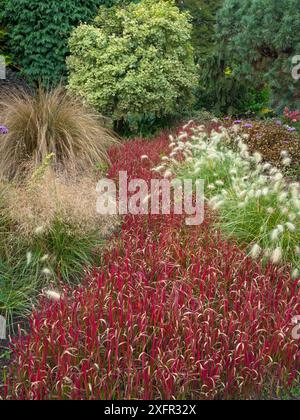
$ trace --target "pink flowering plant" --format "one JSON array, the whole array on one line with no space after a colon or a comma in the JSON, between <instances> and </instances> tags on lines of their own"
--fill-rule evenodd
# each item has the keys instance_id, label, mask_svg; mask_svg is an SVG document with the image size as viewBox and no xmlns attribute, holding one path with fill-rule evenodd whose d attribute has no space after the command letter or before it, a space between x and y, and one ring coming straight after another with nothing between
<instances>
[{"instance_id":1,"label":"pink flowering plant","mask_svg":"<svg viewBox=\"0 0 300 420\"><path fill-rule=\"evenodd\" d=\"M4 134L3 135L8 133L8 128L4 125L0 125L0 134Z\"/></svg>"},{"instance_id":2,"label":"pink flowering plant","mask_svg":"<svg viewBox=\"0 0 300 420\"><path fill-rule=\"evenodd\" d=\"M298 130L300 130L300 110L295 110L291 111L288 107L285 107L284 112L284 119L285 121L288 125L288 130L291 132Z\"/></svg>"}]
</instances>

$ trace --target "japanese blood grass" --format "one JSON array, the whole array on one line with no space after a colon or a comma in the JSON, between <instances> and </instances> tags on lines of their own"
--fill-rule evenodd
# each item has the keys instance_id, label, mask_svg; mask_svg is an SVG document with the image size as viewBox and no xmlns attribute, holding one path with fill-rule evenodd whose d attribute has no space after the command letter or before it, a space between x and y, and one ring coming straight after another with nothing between
<instances>
[{"instance_id":1,"label":"japanese blood grass","mask_svg":"<svg viewBox=\"0 0 300 420\"><path fill-rule=\"evenodd\" d=\"M281 172L270 164L262 162L262 158L259 153L250 154L247 145L243 142L243 138L236 132L238 148L237 152L233 151L226 146L229 136L227 130L223 127L219 133L213 132L209 137L205 132L203 127L193 129L194 134L182 142L180 136L175 140L171 139L171 154L173 162L169 159L169 165L174 173L181 178L205 179L205 196L212 209L217 210L219 215L218 224L225 233L243 244L249 245L249 251L253 257L262 256L269 259L274 263L291 263L293 268L293 275L297 277L300 266L300 188L299 184L286 182ZM282 163L287 166L290 162L287 152L282 152ZM176 157L185 154L185 163L176 165Z\"/></svg>"},{"instance_id":2,"label":"japanese blood grass","mask_svg":"<svg viewBox=\"0 0 300 420\"><path fill-rule=\"evenodd\" d=\"M203 226L191 229L185 226L184 218L154 216L146 219L128 216L124 223L118 247L114 247L105 257L104 269L95 269L83 285L74 290L64 289L60 302L41 301L39 309L32 314L30 334L14 342L14 360L7 375L2 397L9 399L79 399L223 399L256 398L268 391L268 396L290 388L297 378L300 356L298 343L292 338L290 322L292 315L300 311L300 299L297 282L293 282L287 273L269 264L265 267L247 257L236 245L224 241L210 229L208 218Z\"/></svg>"}]
</instances>

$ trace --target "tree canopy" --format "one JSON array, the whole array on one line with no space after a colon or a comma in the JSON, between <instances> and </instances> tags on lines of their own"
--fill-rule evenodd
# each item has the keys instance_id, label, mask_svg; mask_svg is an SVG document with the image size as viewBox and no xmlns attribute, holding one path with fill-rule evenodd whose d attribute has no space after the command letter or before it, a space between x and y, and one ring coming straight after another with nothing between
<instances>
[{"instance_id":1,"label":"tree canopy","mask_svg":"<svg viewBox=\"0 0 300 420\"><path fill-rule=\"evenodd\" d=\"M257 85L266 82L271 86L273 107L281 109L286 105L294 107L300 106L300 100L299 83L292 78L293 57L300 53L300 5L299 0L225 0L224 4L218 15L217 33L219 48L226 52L226 56L237 63L236 74L240 79L245 79L250 83Z\"/></svg>"},{"instance_id":2,"label":"tree canopy","mask_svg":"<svg viewBox=\"0 0 300 420\"><path fill-rule=\"evenodd\" d=\"M68 53L68 38L73 28L77 26L80 22L89 22L97 13L98 7L102 4L112 5L113 0L49 0L45 1L35 0L1 0L0 19L7 30L6 46L12 54L13 63L30 79L34 81L40 81L50 84L57 84L66 74L65 59Z\"/></svg>"},{"instance_id":3,"label":"tree canopy","mask_svg":"<svg viewBox=\"0 0 300 420\"><path fill-rule=\"evenodd\" d=\"M124 7L116 6L110 9L102 7L93 25L81 25L73 33L70 40L71 55L68 60L69 76L69 88L83 97L92 105L105 115L112 116L115 121L135 120L151 114L158 118L171 115L191 104L193 97L193 88L196 83L196 76L191 36L192 28L187 14L180 12L172 1L158 0L145 0L139 4L132 3Z\"/></svg>"}]
</instances>

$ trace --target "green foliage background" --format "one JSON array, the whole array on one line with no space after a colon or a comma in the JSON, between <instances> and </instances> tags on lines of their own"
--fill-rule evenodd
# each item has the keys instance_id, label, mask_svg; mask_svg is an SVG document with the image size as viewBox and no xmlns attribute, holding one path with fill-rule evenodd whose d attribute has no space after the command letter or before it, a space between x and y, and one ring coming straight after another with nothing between
<instances>
[{"instance_id":1,"label":"green foliage background","mask_svg":"<svg viewBox=\"0 0 300 420\"><path fill-rule=\"evenodd\" d=\"M196 62L204 58L215 49L215 34L216 16L218 11L222 5L224 0L176 0L176 3L179 8L184 11L188 11L191 15L193 27L192 41L195 49Z\"/></svg>"},{"instance_id":2,"label":"green foliage background","mask_svg":"<svg viewBox=\"0 0 300 420\"><path fill-rule=\"evenodd\" d=\"M292 80L291 73L293 65L291 61L293 56L300 54L300 0L173 0L180 10L189 12L193 29L188 44L192 43L198 70L198 89L196 89L196 109L206 108L216 113L244 114L249 110L254 113L270 106L281 113L284 106L292 108L300 108L300 81ZM68 39L74 28L83 23L90 24L97 15L99 6L113 7L117 5L122 6L131 3L139 3L143 0L50 0L46 2L35 0L0 0L0 54L6 56L7 62L11 63L33 82L41 81L45 84L54 85L65 79L67 74L65 61L69 53ZM139 114L139 125L157 125L156 109L153 113L146 109L142 117L134 104L129 120L133 123L137 121L136 115ZM111 30L122 31L119 17L111 15L109 19ZM116 109L116 103L111 108Z\"/></svg>"},{"instance_id":3,"label":"green foliage background","mask_svg":"<svg viewBox=\"0 0 300 420\"><path fill-rule=\"evenodd\" d=\"M114 0L49 0L45 1L35 0L2 0L0 3L0 22L8 30L6 47L11 51L13 62L17 68L21 69L22 73L34 82L41 81L47 84L57 84L66 74L65 59L68 53L68 38L73 28L77 26L80 22L89 22L97 13L98 7L103 4L112 5Z\"/></svg>"},{"instance_id":4,"label":"green foliage background","mask_svg":"<svg viewBox=\"0 0 300 420\"><path fill-rule=\"evenodd\" d=\"M218 14L217 39L219 50L233 61L238 69L235 73L238 80L253 86L262 86L265 82L270 86L272 94L272 104L275 109L281 110L287 105L293 108L300 108L300 85L292 77L292 57L300 54L300 0L225 0L223 7Z\"/></svg>"},{"instance_id":5,"label":"green foliage background","mask_svg":"<svg viewBox=\"0 0 300 420\"><path fill-rule=\"evenodd\" d=\"M73 33L70 40L71 55L68 60L68 67L70 72L69 88L83 97L93 106L105 115L113 117L118 131L122 131L125 124L139 124L150 115L156 121L192 106L193 96L193 89L197 82L191 38L192 28L189 22L189 16L185 13L181 13L172 1L158 0L145 0L136 4L132 3L125 7L102 8L93 25L81 25Z\"/></svg>"}]
</instances>

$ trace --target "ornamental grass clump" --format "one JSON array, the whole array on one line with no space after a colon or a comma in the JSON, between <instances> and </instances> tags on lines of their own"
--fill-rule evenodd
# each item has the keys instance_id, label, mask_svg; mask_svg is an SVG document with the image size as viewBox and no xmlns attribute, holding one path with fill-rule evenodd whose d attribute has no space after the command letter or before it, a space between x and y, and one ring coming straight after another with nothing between
<instances>
[{"instance_id":1,"label":"ornamental grass clump","mask_svg":"<svg viewBox=\"0 0 300 420\"><path fill-rule=\"evenodd\" d=\"M62 173L56 173L50 169L51 155L49 155L41 165L35 169L28 167L28 177L21 182L0 182L0 277L1 281L0 300L0 314L6 317L9 331L14 328L13 319L17 316L23 316L31 308L42 288L48 286L50 282L57 285L65 283L74 284L81 280L86 270L100 262L105 239L118 227L118 217L104 217L96 213L96 204L98 196L96 190L98 179L93 171L76 176L68 176L66 172Z\"/></svg>"},{"instance_id":2,"label":"ornamental grass clump","mask_svg":"<svg viewBox=\"0 0 300 420\"><path fill-rule=\"evenodd\" d=\"M300 268L300 185L296 183L288 183L279 169L263 161L262 155L257 152L252 153L245 141L249 138L242 132L236 130L235 141L238 151L232 151L227 145L232 139L233 133L223 128L218 132L213 132L210 136L206 133L204 127L194 129L194 134L184 142L179 138L171 143L171 153L173 161L179 152L185 156L185 162L181 165L173 165L172 170L178 175L184 178L205 179L205 196L211 208L219 212L218 224L225 233L250 247L250 254L256 258L263 257L275 263L291 263L294 269L295 276ZM281 166L286 168L290 167L292 160L287 150L285 150L280 153L280 160Z\"/></svg>"},{"instance_id":3,"label":"ornamental grass clump","mask_svg":"<svg viewBox=\"0 0 300 420\"><path fill-rule=\"evenodd\" d=\"M60 86L53 90L47 91L41 88L34 93L27 92L22 90L13 90L1 92L0 107L1 122L9 129L0 141L0 176L7 179L22 178L28 166L39 167L49 155L53 153L52 166L56 171L74 171L78 173L91 167L108 161L107 148L116 142L115 137L103 126L103 121L94 111L87 107L75 96L66 91Z\"/></svg>"},{"instance_id":4,"label":"ornamental grass clump","mask_svg":"<svg viewBox=\"0 0 300 420\"><path fill-rule=\"evenodd\" d=\"M3 183L1 199L2 212L10 222L7 226L7 234L2 237L10 256L14 254L14 244L18 237L18 242L23 243L24 255L26 252L26 248L32 250L35 255L49 255L49 261L52 268L53 280L61 279L67 283L77 279L83 272L85 267L92 264L94 254L98 253L103 244L105 238L115 229L119 222L117 217L104 217L96 213L96 204L98 196L96 190L97 178L89 174L75 178L69 178L61 174L54 174L51 170L43 175L37 170L33 175L40 173L38 178L33 177L21 184L17 183Z\"/></svg>"}]
</instances>

